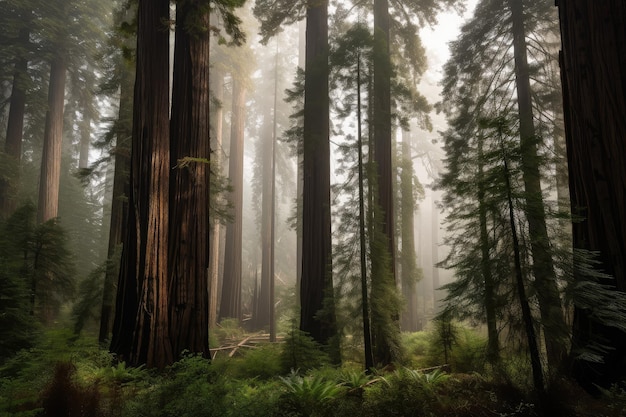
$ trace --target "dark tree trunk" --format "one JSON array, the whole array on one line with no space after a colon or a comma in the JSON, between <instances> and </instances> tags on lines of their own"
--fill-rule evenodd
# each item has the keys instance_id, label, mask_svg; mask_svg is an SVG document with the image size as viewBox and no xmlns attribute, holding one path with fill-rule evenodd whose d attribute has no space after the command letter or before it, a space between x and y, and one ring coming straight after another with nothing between
<instances>
[{"instance_id":1,"label":"dark tree trunk","mask_svg":"<svg viewBox=\"0 0 626 417\"><path fill-rule=\"evenodd\" d=\"M620 0L607 0L600 2L585 0L558 1L562 40L561 66L572 213L580 220L573 223L573 242L575 248L598 252L597 269L615 278L601 281L620 293L626 291L626 175L626 73L626 3ZM592 388L594 383L606 387L623 380L626 373L626 335L614 328L604 326L594 318L594 312L588 309L576 308L574 316L572 350L575 377L587 388ZM576 357L581 351L596 343L606 346L610 349L603 353L603 363L587 362Z\"/></svg>"},{"instance_id":2,"label":"dark tree trunk","mask_svg":"<svg viewBox=\"0 0 626 417\"><path fill-rule=\"evenodd\" d=\"M359 197L359 229L361 282L362 310L365 368L366 372L370 372L374 366L373 349L372 345L369 301L368 290L367 267L367 245L365 207L365 180L363 154L362 121L361 78L361 60L359 55L357 63L357 128L358 132L357 137L358 167Z\"/></svg>"},{"instance_id":3,"label":"dark tree trunk","mask_svg":"<svg viewBox=\"0 0 626 417\"><path fill-rule=\"evenodd\" d=\"M209 82L209 0L204 0L181 2L177 5L172 100L172 112L170 130L170 165L175 168L172 173L170 192L170 256L169 260L170 276L170 335L174 355L179 355L183 350L209 357L208 326L209 210L210 181Z\"/></svg>"},{"instance_id":4,"label":"dark tree trunk","mask_svg":"<svg viewBox=\"0 0 626 417\"><path fill-rule=\"evenodd\" d=\"M514 253L514 263L516 288L519 301L530 354L532 372L534 389L541 397L544 390L544 381L542 368L537 339L535 332L534 325L524 283L523 274L521 263L520 246L517 234L509 171L506 156L504 155L504 174L506 183L506 187L509 219Z\"/></svg>"},{"instance_id":5,"label":"dark tree trunk","mask_svg":"<svg viewBox=\"0 0 626 417\"><path fill-rule=\"evenodd\" d=\"M546 225L545 211L541 187L541 180L537 147L538 142L534 126L529 67L527 55L523 3L518 0L509 0L512 17L512 27L514 42L515 71L520 125L520 145L522 152L522 170L525 189L526 207L532 257L532 268L546 344L549 365L554 371L558 368L565 357L567 329L564 318Z\"/></svg>"},{"instance_id":6,"label":"dark tree trunk","mask_svg":"<svg viewBox=\"0 0 626 417\"><path fill-rule=\"evenodd\" d=\"M67 71L65 59L60 53L51 63L48 97L48 109L46 116L39 188L38 222L42 223L50 219L57 217L60 179L61 159L65 86Z\"/></svg>"},{"instance_id":7,"label":"dark tree trunk","mask_svg":"<svg viewBox=\"0 0 626 417\"><path fill-rule=\"evenodd\" d=\"M374 234L373 243L377 250L372 249L372 334L375 362L384 365L399 359L399 307L396 301L395 258L394 219L393 204L394 196L393 192L391 118L391 64L389 40L390 19L388 8L388 0L374 0L374 57L373 114L374 118L373 129L373 156L376 167L374 210Z\"/></svg>"},{"instance_id":8,"label":"dark tree trunk","mask_svg":"<svg viewBox=\"0 0 626 417\"><path fill-rule=\"evenodd\" d=\"M229 175L231 188L230 201L233 207L232 213L232 222L226 226L225 256L224 273L219 317L221 321L226 318L234 318L241 321L241 293L242 271L242 220L243 186L243 162L245 107L245 89L241 82L234 78L233 85L230 155L229 160Z\"/></svg>"},{"instance_id":9,"label":"dark tree trunk","mask_svg":"<svg viewBox=\"0 0 626 417\"><path fill-rule=\"evenodd\" d=\"M25 56L17 56L14 68L12 90L9 105L9 111L5 144L5 154L15 162L14 169L13 178L9 179L4 179L0 178L0 218L7 218L12 214L16 207L16 197L21 160L24 119L26 99L26 86L28 82L28 76L27 72L28 62ZM18 41L21 44L28 44L30 32L28 28L23 28L19 34Z\"/></svg>"},{"instance_id":10,"label":"dark tree trunk","mask_svg":"<svg viewBox=\"0 0 626 417\"><path fill-rule=\"evenodd\" d=\"M328 12L328 0L323 0L308 6L307 11L304 122L302 253L301 285L300 290L301 312L300 330L310 334L313 339L325 345L334 343L329 352L335 361L339 361L338 346L336 339L336 326L333 287L332 272L330 201L330 158L329 125Z\"/></svg>"},{"instance_id":11,"label":"dark tree trunk","mask_svg":"<svg viewBox=\"0 0 626 417\"><path fill-rule=\"evenodd\" d=\"M123 240L123 230L128 221L128 208L130 157L130 139L132 135L132 121L129 117L132 113L133 99L132 95L133 83L132 77L134 74L130 71L125 71L120 87L120 99L116 138L116 145L114 151L114 163L115 163L111 204L111 214L107 257L108 261L103 288L103 298L100 321L99 340L101 344L109 340L114 309L116 279L119 275L119 262L115 257L117 250L121 247Z\"/></svg>"},{"instance_id":12,"label":"dark tree trunk","mask_svg":"<svg viewBox=\"0 0 626 417\"><path fill-rule=\"evenodd\" d=\"M486 357L491 363L495 363L499 361L500 354L499 349L499 337L497 327L495 288L494 278L492 272L491 259L489 254L491 246L489 240L487 224L487 206L485 200L485 185L483 161L484 161L483 146L483 138L481 135L478 139L478 188L478 194L477 198L479 206L480 239L481 253L481 268L484 285L484 302L488 336Z\"/></svg>"},{"instance_id":13,"label":"dark tree trunk","mask_svg":"<svg viewBox=\"0 0 626 417\"><path fill-rule=\"evenodd\" d=\"M169 22L169 0L140 0L138 5L136 75L134 95L133 129L130 178L129 211L117 293L115 317L111 350L130 365L145 364L149 367L163 368L174 361L169 337L168 262L168 193L170 165L169 140L169 33L165 22Z\"/></svg>"}]
</instances>

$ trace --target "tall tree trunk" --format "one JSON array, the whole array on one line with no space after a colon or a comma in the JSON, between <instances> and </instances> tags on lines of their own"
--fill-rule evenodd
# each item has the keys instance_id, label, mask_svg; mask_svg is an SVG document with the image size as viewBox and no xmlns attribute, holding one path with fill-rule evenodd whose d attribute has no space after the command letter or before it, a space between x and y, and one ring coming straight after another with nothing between
<instances>
[{"instance_id":1,"label":"tall tree trunk","mask_svg":"<svg viewBox=\"0 0 626 417\"><path fill-rule=\"evenodd\" d=\"M209 17L210 9L209 0L196 0L178 3L176 11L176 37L175 41L171 123L170 128L170 165L176 167L172 172L170 195L170 256L169 260L170 276L170 335L174 354L179 355L183 350L209 357L208 322L209 210L210 183L209 70Z\"/></svg>"},{"instance_id":2,"label":"tall tree trunk","mask_svg":"<svg viewBox=\"0 0 626 417\"><path fill-rule=\"evenodd\" d=\"M233 221L226 226L225 261L219 319L222 320L226 318L234 318L241 321L241 293L242 271L242 216L243 194L243 159L244 137L245 107L245 89L241 82L233 77L233 87L230 154L229 159L229 176L232 189L230 196L230 201L233 207L232 213Z\"/></svg>"},{"instance_id":3,"label":"tall tree trunk","mask_svg":"<svg viewBox=\"0 0 626 417\"><path fill-rule=\"evenodd\" d=\"M520 246L517 234L510 178L510 172L508 166L507 157L502 148L508 208L509 220L513 245L516 288L522 314L530 355L534 389L539 395L540 401L543 397L544 387L543 374L537 339L533 321L524 283L523 274L521 263Z\"/></svg>"},{"instance_id":4,"label":"tall tree trunk","mask_svg":"<svg viewBox=\"0 0 626 417\"><path fill-rule=\"evenodd\" d=\"M211 329L215 327L217 323L217 317L219 302L219 282L220 248L222 246L221 232L223 227L219 219L215 216L210 219L211 229L210 237L209 278L209 328ZM210 76L210 80L212 87L213 95L220 104L211 108L212 120L211 125L213 134L211 140L211 147L213 152L211 162L211 175L220 176L222 171L222 150L223 116L222 103L224 95L224 76L218 69Z\"/></svg>"},{"instance_id":5,"label":"tall tree trunk","mask_svg":"<svg viewBox=\"0 0 626 417\"><path fill-rule=\"evenodd\" d=\"M400 334L399 319L399 307L396 300L397 294L395 275L395 252L393 200L394 200L392 171L391 102L391 64L389 38L390 19L388 8L388 0L374 0L374 84L373 88L374 104L374 143L373 154L376 165L376 177L375 184L376 196L374 200L375 214L375 233L374 244L378 250L372 250L372 324L375 362L385 365L399 359L399 338Z\"/></svg>"},{"instance_id":6,"label":"tall tree trunk","mask_svg":"<svg viewBox=\"0 0 626 417\"><path fill-rule=\"evenodd\" d=\"M573 223L573 242L575 248L597 252L598 270L613 277L600 282L619 292L626 292L626 193L626 118L626 31L626 4L620 0L607 0L600 2L578 0L558 1L562 40L561 66L572 213L580 220ZM617 329L605 325L597 319L592 309L576 307L574 316L572 350L575 377L587 388L595 389L594 383L606 387L623 380L626 373L626 335ZM578 355L596 343L609 348L601 354L603 362L588 362ZM574 273L580 278L580 270Z\"/></svg>"},{"instance_id":7,"label":"tall tree trunk","mask_svg":"<svg viewBox=\"0 0 626 417\"><path fill-rule=\"evenodd\" d=\"M485 184L483 160L484 161L483 145L484 139L479 132L478 143L478 193L477 198L479 206L480 239L481 257L481 269L484 286L484 303L487 326L487 336L488 336L486 357L492 364L498 362L500 354L499 341L497 326L495 287L494 278L492 272L492 264L489 252L491 247L489 240L487 224L487 206L485 200Z\"/></svg>"},{"instance_id":8,"label":"tall tree trunk","mask_svg":"<svg viewBox=\"0 0 626 417\"><path fill-rule=\"evenodd\" d=\"M262 187L261 222L261 275L260 288L258 302L256 326L260 329L269 327L270 321L270 285L272 270L273 255L272 250L272 232L271 227L273 214L272 209L272 205L274 197L272 193L273 179L272 175L273 163L273 149L274 139L272 133L272 115L271 110L268 105L264 115L262 134L263 145L261 149L262 167Z\"/></svg>"},{"instance_id":9,"label":"tall tree trunk","mask_svg":"<svg viewBox=\"0 0 626 417\"><path fill-rule=\"evenodd\" d=\"M416 261L416 256L414 236L414 225L415 203L413 194L413 178L414 174L412 157L411 155L410 132L403 130L402 153L402 169L400 174L401 202L401 237L402 247L400 263L401 273L402 294L406 304L406 306L401 317L401 326L404 331L417 331L417 298L416 289L419 273Z\"/></svg>"},{"instance_id":10,"label":"tall tree trunk","mask_svg":"<svg viewBox=\"0 0 626 417\"><path fill-rule=\"evenodd\" d=\"M374 367L374 362L371 333L370 312L368 290L367 267L367 245L365 207L365 180L363 154L362 121L362 110L361 87L362 83L361 72L361 59L359 55L357 63L357 132L358 172L359 194L359 230L360 252L361 288L362 315L363 325L365 370L368 372Z\"/></svg>"},{"instance_id":11,"label":"tall tree trunk","mask_svg":"<svg viewBox=\"0 0 626 417\"><path fill-rule=\"evenodd\" d=\"M123 77L120 87L120 100L117 125L116 142L114 153L114 173L111 203L111 212L107 258L107 267L103 287L103 298L101 310L99 337L99 343L103 344L110 337L111 325L114 309L116 279L119 275L119 260L114 258L122 244L124 227L127 223L128 208L130 157L130 139L132 135L132 122L131 118L133 103L132 91L133 87L133 72L123 69Z\"/></svg>"},{"instance_id":12,"label":"tall tree trunk","mask_svg":"<svg viewBox=\"0 0 626 417\"><path fill-rule=\"evenodd\" d=\"M333 289L332 268L330 202L330 168L329 113L328 21L328 0L324 0L308 5L307 10L304 122L302 249L301 284L300 290L301 312L300 330L310 334L313 339L329 347L331 356L336 362L340 361L338 346Z\"/></svg>"},{"instance_id":13,"label":"tall tree trunk","mask_svg":"<svg viewBox=\"0 0 626 417\"><path fill-rule=\"evenodd\" d=\"M168 294L168 193L170 165L169 148L169 33L165 22L169 21L169 0L138 0L136 73L131 161L128 223L124 243L116 303L116 309L111 350L130 365L145 364L149 367L163 368L174 361L169 335Z\"/></svg>"},{"instance_id":14,"label":"tall tree trunk","mask_svg":"<svg viewBox=\"0 0 626 417\"><path fill-rule=\"evenodd\" d=\"M277 127L278 79L278 37L276 43L277 50L275 56L273 109L270 126L270 114L266 114L266 125L271 128L265 130L265 143L263 147L263 156L262 169L263 180L261 240L262 260L261 285L258 306L258 327L269 327L270 333L270 339L275 338L274 308L275 252L274 254L275 218L275 159Z\"/></svg>"},{"instance_id":15,"label":"tall tree trunk","mask_svg":"<svg viewBox=\"0 0 626 417\"><path fill-rule=\"evenodd\" d=\"M26 99L26 86L28 82L28 60L23 54L16 58L14 68L12 90L9 105L9 111L5 144L5 154L16 164L12 167L13 173L13 178L0 178L0 218L7 218L12 214L16 207L16 197L21 161L24 119ZM27 44L29 40L30 32L29 28L24 28L19 31L18 40L19 44Z\"/></svg>"},{"instance_id":16,"label":"tall tree trunk","mask_svg":"<svg viewBox=\"0 0 626 417\"><path fill-rule=\"evenodd\" d=\"M48 108L46 116L39 188L38 222L42 223L50 219L57 217L60 179L64 103L67 68L64 56L60 53L51 63L48 97Z\"/></svg>"},{"instance_id":17,"label":"tall tree trunk","mask_svg":"<svg viewBox=\"0 0 626 417\"><path fill-rule=\"evenodd\" d=\"M538 299L549 364L553 371L557 369L565 357L567 329L564 319L546 224L545 211L541 187L541 180L537 147L537 138L534 124L529 69L526 46L524 14L522 2L518 0L509 0L512 17L512 28L514 40L514 52L516 83L520 126L520 145L522 152L522 169L526 199L526 208L532 255L532 268L536 292Z\"/></svg>"}]
</instances>

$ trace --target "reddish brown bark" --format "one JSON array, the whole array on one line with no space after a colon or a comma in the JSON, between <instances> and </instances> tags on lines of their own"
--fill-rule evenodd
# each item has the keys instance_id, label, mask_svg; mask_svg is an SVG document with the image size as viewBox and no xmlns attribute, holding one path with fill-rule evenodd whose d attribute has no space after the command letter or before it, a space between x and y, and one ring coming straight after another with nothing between
<instances>
[{"instance_id":1,"label":"reddish brown bark","mask_svg":"<svg viewBox=\"0 0 626 417\"><path fill-rule=\"evenodd\" d=\"M615 277L602 282L621 292L626 291L626 161L626 47L626 3L620 0L593 1L589 0L562 0L558 2L562 41L561 70L563 80L564 108L572 213L581 220L573 222L573 242L575 248L597 251L599 264L596 269ZM596 318L590 309L576 308L573 328L572 355L575 359L580 352L597 342L610 348L602 354L604 363L597 363L575 360L574 372L579 381L588 388L595 389L592 383L607 387L624 379L626 372L626 335L617 329L605 326Z\"/></svg>"},{"instance_id":2,"label":"reddish brown bark","mask_svg":"<svg viewBox=\"0 0 626 417\"><path fill-rule=\"evenodd\" d=\"M138 5L136 74L134 100L129 202L129 212L119 280L111 350L131 365L145 364L149 367L161 368L174 362L169 335L167 274L168 270L168 193L169 171L169 32L164 25L169 19L169 0L140 0Z\"/></svg>"},{"instance_id":3,"label":"reddish brown bark","mask_svg":"<svg viewBox=\"0 0 626 417\"><path fill-rule=\"evenodd\" d=\"M38 217L38 222L42 223L58 216L58 206L61 160L61 153L63 129L63 120L65 88L67 69L65 58L60 54L51 63L48 97L48 109L46 116L39 188Z\"/></svg>"},{"instance_id":4,"label":"reddish brown bark","mask_svg":"<svg viewBox=\"0 0 626 417\"><path fill-rule=\"evenodd\" d=\"M173 351L176 356L185 350L209 357L208 332L208 279L209 255L209 195L210 181L209 172L210 150L209 127L209 2L204 0L180 2L177 8L174 77L172 97L171 138L171 165L176 167L172 172L170 195L170 322ZM185 163L183 158L196 158Z\"/></svg>"}]
</instances>

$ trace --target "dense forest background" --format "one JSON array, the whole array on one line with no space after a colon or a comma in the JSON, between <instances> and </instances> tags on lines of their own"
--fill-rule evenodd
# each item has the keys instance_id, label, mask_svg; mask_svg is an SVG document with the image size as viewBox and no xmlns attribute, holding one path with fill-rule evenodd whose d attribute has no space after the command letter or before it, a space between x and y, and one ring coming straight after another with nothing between
<instances>
[{"instance_id":1,"label":"dense forest background","mask_svg":"<svg viewBox=\"0 0 626 417\"><path fill-rule=\"evenodd\" d=\"M624 184L625 97L626 6L615 0L599 4L581 0L556 5L542 0L327 1L241 0L4 1L0 2L0 128L0 415L136 416L325 415L621 415L626 409L626 335ZM450 21L463 21L446 53L438 36Z\"/></svg>"}]
</instances>

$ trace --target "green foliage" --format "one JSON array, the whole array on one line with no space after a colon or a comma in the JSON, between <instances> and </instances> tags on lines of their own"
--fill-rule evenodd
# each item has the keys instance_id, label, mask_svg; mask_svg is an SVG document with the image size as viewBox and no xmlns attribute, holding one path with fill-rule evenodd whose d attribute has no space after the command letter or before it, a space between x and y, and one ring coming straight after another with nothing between
<instances>
[{"instance_id":1,"label":"green foliage","mask_svg":"<svg viewBox=\"0 0 626 417\"><path fill-rule=\"evenodd\" d=\"M366 391L364 407L367 415L376 416L381 415L426 416L434 414L439 400L435 395L437 387L445 381L446 377L439 375L430 379L422 372L406 368L402 368L395 371L390 375L381 377L379 382Z\"/></svg>"},{"instance_id":2,"label":"green foliage","mask_svg":"<svg viewBox=\"0 0 626 417\"><path fill-rule=\"evenodd\" d=\"M292 406L300 415L307 416L323 416L328 414L328 408L325 406L330 402L339 398L345 390L343 386L331 380L328 380L317 374L303 377L299 375L297 371L292 371L290 375L286 377L280 377L281 381L286 388L286 393L284 396L287 400L287 404Z\"/></svg>"},{"instance_id":3,"label":"green foliage","mask_svg":"<svg viewBox=\"0 0 626 417\"><path fill-rule=\"evenodd\" d=\"M237 378L258 378L262 380L270 379L280 374L283 369L281 365L282 347L276 344L265 344L257 348L245 350L243 357L233 361L233 376Z\"/></svg>"},{"instance_id":4,"label":"green foliage","mask_svg":"<svg viewBox=\"0 0 626 417\"><path fill-rule=\"evenodd\" d=\"M321 367L329 363L329 357L322 349L321 345L315 341L309 336L293 325L291 331L286 337L282 349L280 360L281 366L281 370L285 373L291 370L302 370L304 371Z\"/></svg>"},{"instance_id":5,"label":"green foliage","mask_svg":"<svg viewBox=\"0 0 626 417\"><path fill-rule=\"evenodd\" d=\"M0 223L0 288L0 363L22 348L31 346L36 335L37 323L35 313L36 303L43 303L53 307L57 306L73 292L73 269L69 253L66 247L67 241L64 230L53 220L39 225L35 225L35 206L29 203L17 209L11 217Z\"/></svg>"}]
</instances>

